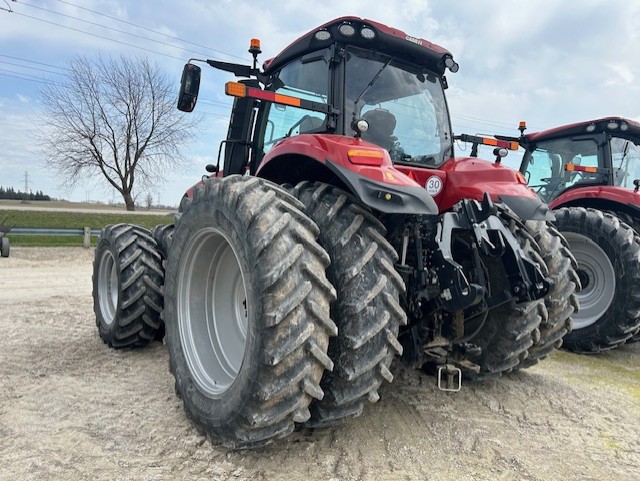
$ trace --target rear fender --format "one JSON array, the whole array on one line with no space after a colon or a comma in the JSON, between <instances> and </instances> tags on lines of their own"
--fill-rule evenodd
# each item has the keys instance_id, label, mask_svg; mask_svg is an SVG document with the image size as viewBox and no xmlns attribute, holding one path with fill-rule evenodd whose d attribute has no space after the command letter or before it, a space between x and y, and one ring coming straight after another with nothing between
<instances>
[{"instance_id":1,"label":"rear fender","mask_svg":"<svg viewBox=\"0 0 640 481\"><path fill-rule=\"evenodd\" d=\"M548 204L554 209L569 205L590 205L596 202L602 202L610 205L615 204L627 207L636 213L636 216L640 215L640 193L627 188L612 186L587 186L568 189Z\"/></svg>"},{"instance_id":2,"label":"rear fender","mask_svg":"<svg viewBox=\"0 0 640 481\"><path fill-rule=\"evenodd\" d=\"M285 183L294 184L303 180L318 180L332 183L349 191L363 203L375 210L390 214L413 214L438 215L438 208L432 197L412 179L394 167L387 151L373 144L357 138L323 134L302 134L294 137L286 138L275 145L263 158L256 171L256 175L280 184Z\"/></svg>"}]
</instances>

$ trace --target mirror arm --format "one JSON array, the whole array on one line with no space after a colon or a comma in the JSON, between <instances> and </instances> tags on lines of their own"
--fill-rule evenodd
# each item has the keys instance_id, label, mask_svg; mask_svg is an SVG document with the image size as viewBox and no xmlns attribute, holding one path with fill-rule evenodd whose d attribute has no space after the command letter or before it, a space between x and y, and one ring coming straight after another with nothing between
<instances>
[{"instance_id":1,"label":"mirror arm","mask_svg":"<svg viewBox=\"0 0 640 481\"><path fill-rule=\"evenodd\" d=\"M206 63L215 68L233 73L237 77L256 77L263 85L267 84L269 77L260 72L259 68L252 68L251 66L231 63L208 59Z\"/></svg>"}]
</instances>

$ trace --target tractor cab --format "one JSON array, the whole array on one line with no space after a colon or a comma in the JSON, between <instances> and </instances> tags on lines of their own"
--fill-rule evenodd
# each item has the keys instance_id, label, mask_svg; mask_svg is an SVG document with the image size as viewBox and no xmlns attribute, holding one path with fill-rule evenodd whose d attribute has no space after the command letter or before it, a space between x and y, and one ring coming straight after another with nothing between
<instances>
[{"instance_id":1,"label":"tractor cab","mask_svg":"<svg viewBox=\"0 0 640 481\"><path fill-rule=\"evenodd\" d=\"M535 190L544 201L551 202L563 194L577 188L607 186L634 188L634 181L640 177L640 124L629 120L614 117L565 126L522 136L519 142L526 148L520 171L526 176L529 186Z\"/></svg>"},{"instance_id":2,"label":"tractor cab","mask_svg":"<svg viewBox=\"0 0 640 481\"><path fill-rule=\"evenodd\" d=\"M288 181L309 178L341 177L341 165L351 171L347 153L348 147L361 146L386 150L375 154L363 164L396 164L437 167L453 156L453 140L448 109L444 93L446 86L445 69L456 72L459 67L448 51L423 39L415 38L376 22L353 17L342 17L314 29L291 44L275 57L264 62L262 70L256 68L256 55L261 51L256 43L250 50L254 55L254 68L208 60L209 65L252 79L242 80L226 92L236 97L224 150L224 174L243 173L273 178L277 171L287 170ZM185 66L178 108L186 112L194 109L201 70L190 62ZM268 165L277 158L277 169Z\"/></svg>"}]
</instances>

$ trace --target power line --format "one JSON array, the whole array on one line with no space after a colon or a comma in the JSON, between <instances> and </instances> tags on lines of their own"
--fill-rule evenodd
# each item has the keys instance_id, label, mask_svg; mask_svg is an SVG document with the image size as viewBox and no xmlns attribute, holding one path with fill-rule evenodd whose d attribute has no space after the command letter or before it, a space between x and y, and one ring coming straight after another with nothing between
<instances>
[{"instance_id":1,"label":"power line","mask_svg":"<svg viewBox=\"0 0 640 481\"><path fill-rule=\"evenodd\" d=\"M102 28L122 34L148 41L161 45L162 45L177 49L184 50L199 56L208 56L206 53L191 51L179 45L172 44L136 34L104 25L100 23L87 20L77 17L41 7L27 3L21 2L24 5L29 7L73 20Z\"/></svg>"},{"instance_id":2,"label":"power line","mask_svg":"<svg viewBox=\"0 0 640 481\"><path fill-rule=\"evenodd\" d=\"M0 57L10 58L10 59L23 61L36 64L50 67L55 68L62 70L66 70L66 68L46 63L36 61L27 59L21 57L17 57L4 54L0 54Z\"/></svg>"},{"instance_id":3,"label":"power line","mask_svg":"<svg viewBox=\"0 0 640 481\"><path fill-rule=\"evenodd\" d=\"M131 47L135 48L155 54L178 60L184 61L184 58L177 57L167 54L155 51L147 48L121 41L108 37L96 34L57 23L22 13L14 11L14 14L52 25L85 34L90 36L107 40L120 44Z\"/></svg>"},{"instance_id":4,"label":"power line","mask_svg":"<svg viewBox=\"0 0 640 481\"><path fill-rule=\"evenodd\" d=\"M121 23L139 28L150 32L159 35L191 45L208 50L239 59L246 60L246 58L242 57L206 46L202 45L174 36L145 27L119 18L84 7L62 0L58 0L58 2L102 16Z\"/></svg>"},{"instance_id":5,"label":"power line","mask_svg":"<svg viewBox=\"0 0 640 481\"><path fill-rule=\"evenodd\" d=\"M64 75L64 73L62 72L56 72L51 70L35 67L30 66L16 63L4 61L0 60L0 64L3 64L15 66L28 69L40 71L53 74L56 75Z\"/></svg>"},{"instance_id":6,"label":"power line","mask_svg":"<svg viewBox=\"0 0 640 481\"><path fill-rule=\"evenodd\" d=\"M45 78L35 76L19 72L17 72L0 68L0 75L33 82L46 84L61 85L59 83L45 79ZM8 73L2 73L6 71Z\"/></svg>"}]
</instances>

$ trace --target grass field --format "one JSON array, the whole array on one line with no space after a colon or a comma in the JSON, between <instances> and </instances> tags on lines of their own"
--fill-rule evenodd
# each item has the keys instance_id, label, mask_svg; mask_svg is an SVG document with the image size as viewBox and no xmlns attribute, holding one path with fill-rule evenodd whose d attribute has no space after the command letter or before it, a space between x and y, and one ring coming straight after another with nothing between
<instances>
[{"instance_id":1,"label":"grass field","mask_svg":"<svg viewBox=\"0 0 640 481\"><path fill-rule=\"evenodd\" d=\"M88 212L86 207L81 207L82 211L61 211L35 207L24 210L13 210L10 205L2 203L0 207L0 223L6 219L5 225L12 227L49 228L80 228L89 227L93 229L100 229L108 224L125 223L135 224L152 229L157 225L170 223L174 220L169 213L161 213L153 214L146 212L144 214L122 211L122 213L105 213L98 210ZM37 236L17 235L9 233L8 237L12 246L83 246L83 236ZM92 245L96 243L96 238L92 237Z\"/></svg>"}]
</instances>

